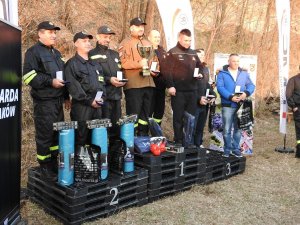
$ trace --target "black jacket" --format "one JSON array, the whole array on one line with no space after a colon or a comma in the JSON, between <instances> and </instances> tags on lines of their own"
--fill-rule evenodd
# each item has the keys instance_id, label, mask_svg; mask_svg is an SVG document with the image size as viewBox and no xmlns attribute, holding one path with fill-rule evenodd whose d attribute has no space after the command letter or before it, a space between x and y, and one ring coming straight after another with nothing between
<instances>
[{"instance_id":1,"label":"black jacket","mask_svg":"<svg viewBox=\"0 0 300 225\"><path fill-rule=\"evenodd\" d=\"M96 47L92 50L89 53L89 58L96 62L100 63L101 66L103 70L104 79L106 84L106 99L111 100L120 100L122 97L122 88L113 86L110 82L110 78L112 77L116 77L117 75L117 71L121 71L121 65L119 55L119 53L115 51L110 49L106 46L101 45L97 43Z\"/></svg>"},{"instance_id":2,"label":"black jacket","mask_svg":"<svg viewBox=\"0 0 300 225\"><path fill-rule=\"evenodd\" d=\"M156 54L159 61L160 72L158 76L157 77L153 77L154 82L157 89L165 89L166 87L166 74L169 68L169 66L167 62L167 57L168 53L160 46L157 47L159 48L155 50L155 54Z\"/></svg>"},{"instance_id":3,"label":"black jacket","mask_svg":"<svg viewBox=\"0 0 300 225\"><path fill-rule=\"evenodd\" d=\"M295 76L290 78L287 84L286 91L286 95L288 106L292 108L299 107L300 107L300 74L298 74Z\"/></svg>"},{"instance_id":4,"label":"black jacket","mask_svg":"<svg viewBox=\"0 0 300 225\"><path fill-rule=\"evenodd\" d=\"M98 91L103 91L103 96L105 96L105 89L104 85L105 85L103 74L101 66L97 63L90 60L87 61L80 56L76 52L75 56L68 60L65 67L65 71L66 79L70 82L67 86L70 94L72 97L72 102L76 103L80 103L90 107L94 100Z\"/></svg>"},{"instance_id":5,"label":"black jacket","mask_svg":"<svg viewBox=\"0 0 300 225\"><path fill-rule=\"evenodd\" d=\"M55 99L63 97L68 98L68 94L66 88L62 88L58 89L52 87L52 80L56 78L56 71L63 71L64 66L64 62L62 57L59 51L51 47L49 47L40 42L38 42L26 51L25 56L23 70L23 78L24 82L32 87L31 91L31 95L33 99L40 100L48 100Z\"/></svg>"},{"instance_id":6,"label":"black jacket","mask_svg":"<svg viewBox=\"0 0 300 225\"><path fill-rule=\"evenodd\" d=\"M197 79L193 77L195 68L199 68L199 73L203 73L202 70L202 66L200 60L197 55L195 51L191 49L187 49L183 47L178 43L175 47L169 50L168 61L169 69L167 75L167 88L175 87L177 91L193 91L197 90Z\"/></svg>"},{"instance_id":7,"label":"black jacket","mask_svg":"<svg viewBox=\"0 0 300 225\"><path fill-rule=\"evenodd\" d=\"M198 102L197 100L198 106L202 107L206 107L206 105L200 105L199 101L200 101L202 96L206 96L206 90L209 89L209 94L212 95L216 96L215 92L212 90L211 85L207 82L209 82L209 68L202 64L203 67L202 72L203 78L199 80L197 80L197 92Z\"/></svg>"}]
</instances>

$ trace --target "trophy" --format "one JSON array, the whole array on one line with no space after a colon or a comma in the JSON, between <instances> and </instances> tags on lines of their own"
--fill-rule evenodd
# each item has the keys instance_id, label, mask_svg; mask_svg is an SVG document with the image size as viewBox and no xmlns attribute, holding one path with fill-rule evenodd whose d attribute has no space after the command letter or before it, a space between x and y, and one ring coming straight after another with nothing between
<instances>
[{"instance_id":1,"label":"trophy","mask_svg":"<svg viewBox=\"0 0 300 225\"><path fill-rule=\"evenodd\" d=\"M153 47L151 46L145 46L137 44L137 49L141 57L146 59L148 62L148 60L152 54L153 50ZM143 66L142 75L145 76L150 76L150 72L149 67L147 62L147 65Z\"/></svg>"}]
</instances>

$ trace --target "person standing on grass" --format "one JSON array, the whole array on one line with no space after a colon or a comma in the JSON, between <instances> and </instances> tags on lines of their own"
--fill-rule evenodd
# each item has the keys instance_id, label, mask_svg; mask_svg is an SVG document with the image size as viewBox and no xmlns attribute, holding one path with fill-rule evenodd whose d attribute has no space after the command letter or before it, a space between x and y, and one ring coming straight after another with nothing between
<instances>
[{"instance_id":1,"label":"person standing on grass","mask_svg":"<svg viewBox=\"0 0 300 225\"><path fill-rule=\"evenodd\" d=\"M237 120L237 112L241 102L243 101L254 92L255 86L251 80L249 73L239 68L239 55L234 53L229 56L228 66L222 68L224 69L220 71L217 77L217 89L221 97L222 112L223 128L224 150L223 157L229 157L230 151L237 157L242 157L239 144L241 137L241 131L238 127ZM232 127L233 129L233 136L232 133Z\"/></svg>"},{"instance_id":2,"label":"person standing on grass","mask_svg":"<svg viewBox=\"0 0 300 225\"><path fill-rule=\"evenodd\" d=\"M296 152L295 156L296 158L300 158L300 73L296 74L298 75L291 77L287 83L286 92L287 103L290 108L292 108L294 121L295 125L296 139L297 146L296 144Z\"/></svg>"}]
</instances>

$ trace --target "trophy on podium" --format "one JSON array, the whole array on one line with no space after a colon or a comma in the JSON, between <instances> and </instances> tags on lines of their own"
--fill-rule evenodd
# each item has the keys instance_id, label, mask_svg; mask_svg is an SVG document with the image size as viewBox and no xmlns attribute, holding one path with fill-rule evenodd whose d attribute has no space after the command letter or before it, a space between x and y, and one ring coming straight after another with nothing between
<instances>
[{"instance_id":1,"label":"trophy on podium","mask_svg":"<svg viewBox=\"0 0 300 225\"><path fill-rule=\"evenodd\" d=\"M148 60L152 54L153 50L153 47L151 46L145 46L138 44L137 45L137 49L141 57L147 59L148 62ZM147 62L147 65L143 66L142 75L145 76L150 76L150 72L149 67Z\"/></svg>"}]
</instances>

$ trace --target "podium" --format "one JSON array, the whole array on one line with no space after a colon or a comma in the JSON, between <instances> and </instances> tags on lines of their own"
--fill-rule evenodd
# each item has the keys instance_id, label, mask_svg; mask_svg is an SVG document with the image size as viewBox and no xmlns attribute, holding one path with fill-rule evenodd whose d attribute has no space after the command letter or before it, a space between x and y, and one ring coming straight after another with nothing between
<instances>
[{"instance_id":1,"label":"podium","mask_svg":"<svg viewBox=\"0 0 300 225\"><path fill-rule=\"evenodd\" d=\"M21 157L21 76L22 78L21 69L21 30L18 28L11 25L3 20L0 20L0 128L0 184L0 224L16 224L20 222L20 179Z\"/></svg>"}]
</instances>

